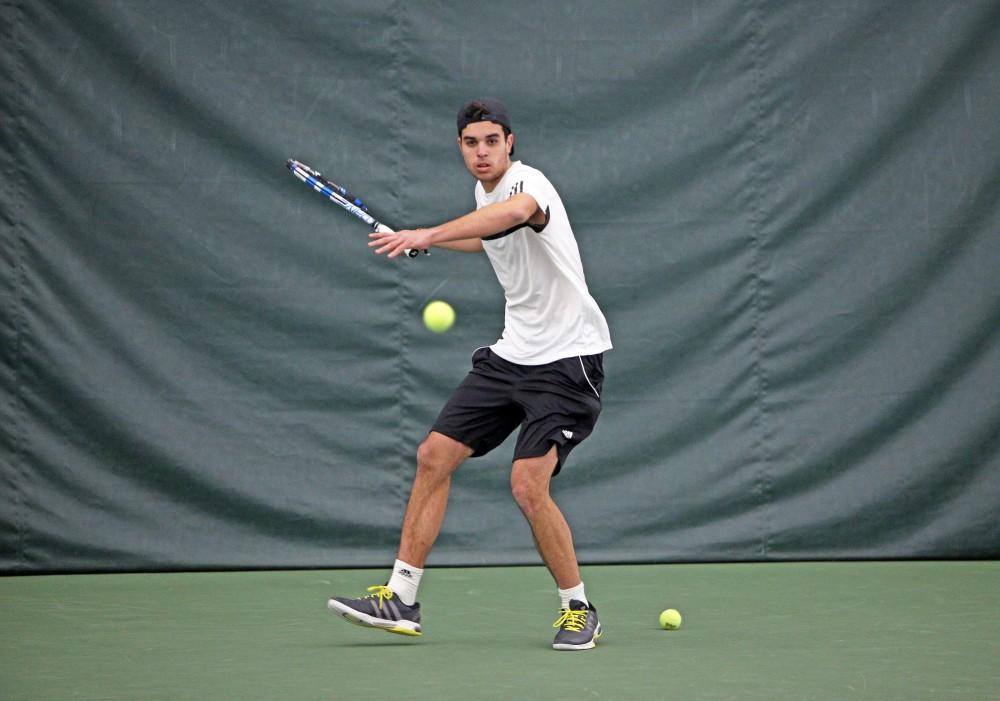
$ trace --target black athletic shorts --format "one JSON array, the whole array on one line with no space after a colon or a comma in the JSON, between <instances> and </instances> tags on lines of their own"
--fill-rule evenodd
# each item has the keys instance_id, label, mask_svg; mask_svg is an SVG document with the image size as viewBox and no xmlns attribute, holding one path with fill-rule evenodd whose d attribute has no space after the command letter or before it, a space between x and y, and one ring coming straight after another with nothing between
<instances>
[{"instance_id":1,"label":"black athletic shorts","mask_svg":"<svg viewBox=\"0 0 1000 701\"><path fill-rule=\"evenodd\" d=\"M600 394L603 382L603 354L571 357L536 366L515 364L502 358L487 348L480 348L472 355L472 369L443 408L431 429L469 446L473 451L473 457L484 455L502 443L517 427L521 427L514 453L514 460L545 455L553 445L557 446L558 462L553 474L558 473L570 451L591 433L601 410Z\"/></svg>"}]
</instances>

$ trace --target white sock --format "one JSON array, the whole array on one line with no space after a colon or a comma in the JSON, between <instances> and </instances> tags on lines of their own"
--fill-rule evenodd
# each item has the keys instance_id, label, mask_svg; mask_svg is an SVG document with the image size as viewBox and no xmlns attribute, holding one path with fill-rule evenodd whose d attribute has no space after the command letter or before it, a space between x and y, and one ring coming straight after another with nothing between
<instances>
[{"instance_id":1,"label":"white sock","mask_svg":"<svg viewBox=\"0 0 1000 701\"><path fill-rule=\"evenodd\" d=\"M569 589L558 589L558 593L561 600L561 608L569 608L569 602L572 600L576 600L588 605L589 604L584 591L584 585L581 580L581 583Z\"/></svg>"},{"instance_id":2,"label":"white sock","mask_svg":"<svg viewBox=\"0 0 1000 701\"><path fill-rule=\"evenodd\" d=\"M403 603L409 606L414 605L420 581L424 570L397 559L394 564L393 573L387 585Z\"/></svg>"}]
</instances>

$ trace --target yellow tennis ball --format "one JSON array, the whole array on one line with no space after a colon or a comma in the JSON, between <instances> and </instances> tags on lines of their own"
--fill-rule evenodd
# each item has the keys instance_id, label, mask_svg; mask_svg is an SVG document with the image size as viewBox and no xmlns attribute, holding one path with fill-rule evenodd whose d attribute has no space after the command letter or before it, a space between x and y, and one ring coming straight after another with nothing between
<instances>
[{"instance_id":1,"label":"yellow tennis ball","mask_svg":"<svg viewBox=\"0 0 1000 701\"><path fill-rule=\"evenodd\" d=\"M423 320L426 327L431 331L437 333L442 333L450 329L455 320L455 313L453 308L446 302L439 300L428 303L423 311Z\"/></svg>"},{"instance_id":2,"label":"yellow tennis ball","mask_svg":"<svg viewBox=\"0 0 1000 701\"><path fill-rule=\"evenodd\" d=\"M682 621L682 616L676 609L667 609L662 611L659 617L659 621L660 627L666 630L674 630L680 628Z\"/></svg>"}]
</instances>

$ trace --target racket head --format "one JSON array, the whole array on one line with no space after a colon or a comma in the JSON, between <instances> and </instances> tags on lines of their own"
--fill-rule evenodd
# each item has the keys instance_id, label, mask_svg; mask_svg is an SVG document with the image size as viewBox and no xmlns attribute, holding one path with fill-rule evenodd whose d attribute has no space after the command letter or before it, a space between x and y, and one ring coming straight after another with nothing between
<instances>
[{"instance_id":1,"label":"racket head","mask_svg":"<svg viewBox=\"0 0 1000 701\"><path fill-rule=\"evenodd\" d=\"M309 187L365 222L375 230L379 224L360 200L354 197L349 191L326 178L318 171L301 162L294 159L288 159L285 163L293 175Z\"/></svg>"},{"instance_id":2,"label":"racket head","mask_svg":"<svg viewBox=\"0 0 1000 701\"><path fill-rule=\"evenodd\" d=\"M311 188L369 224L374 231L392 233L393 229L378 221L373 217L365 203L346 188L326 177L318 170L294 158L288 158L286 162L286 166L294 176ZM429 250L406 249L405 254L409 257L415 257L422 253L429 256Z\"/></svg>"},{"instance_id":3,"label":"racket head","mask_svg":"<svg viewBox=\"0 0 1000 701\"><path fill-rule=\"evenodd\" d=\"M322 174L321 172L295 159L288 159L286 163L287 167L301 180L308 183L309 177L346 200L363 211L370 213L368 208L361 198L356 196L347 188L338 184Z\"/></svg>"}]
</instances>

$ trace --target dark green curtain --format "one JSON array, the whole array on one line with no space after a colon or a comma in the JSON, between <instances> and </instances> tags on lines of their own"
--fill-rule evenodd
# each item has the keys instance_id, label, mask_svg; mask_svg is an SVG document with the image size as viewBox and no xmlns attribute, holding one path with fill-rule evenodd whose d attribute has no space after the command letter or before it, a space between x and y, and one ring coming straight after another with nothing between
<instances>
[{"instance_id":1,"label":"dark green curtain","mask_svg":"<svg viewBox=\"0 0 1000 701\"><path fill-rule=\"evenodd\" d=\"M467 368L472 350L495 341L502 327L503 296L484 257L437 251L427 259L387 261L368 252L364 225L310 193L283 168L293 156L342 178L389 224L411 227L435 223L473 208L472 185L455 148L454 114L467 97L503 98L513 115L518 157L544 171L561 192L575 228L592 292L608 315L616 348L606 355L605 409L595 434L575 452L554 486L585 562L998 556L1000 531L1000 7L996 0L853 2L678 1L460 3L296 0L257 2L8 0L0 5L1 346L0 565L4 572L279 567L378 566L392 561L418 442ZM529 532L508 493L510 443L460 469L432 564L537 563ZM419 310L432 297L450 301L459 316L453 331L437 336L422 329Z\"/></svg>"}]
</instances>

